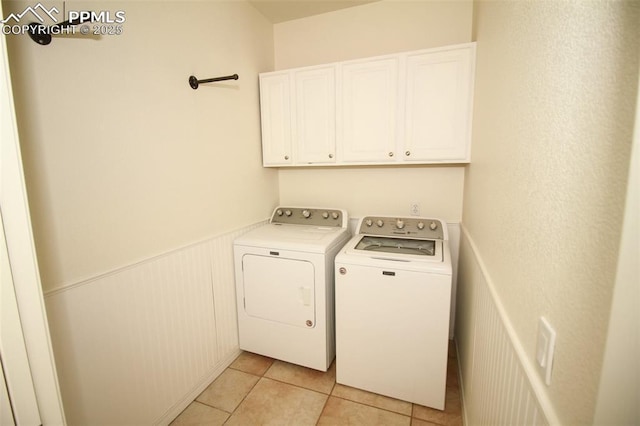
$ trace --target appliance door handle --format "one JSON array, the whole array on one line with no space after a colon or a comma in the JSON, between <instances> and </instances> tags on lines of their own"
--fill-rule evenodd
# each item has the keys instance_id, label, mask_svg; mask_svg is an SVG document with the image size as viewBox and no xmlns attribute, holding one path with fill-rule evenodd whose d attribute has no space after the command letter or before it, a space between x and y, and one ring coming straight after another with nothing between
<instances>
[{"instance_id":1,"label":"appliance door handle","mask_svg":"<svg viewBox=\"0 0 640 426\"><path fill-rule=\"evenodd\" d=\"M311 304L311 288L307 287L299 287L300 295L300 299L303 305L306 306L310 306Z\"/></svg>"}]
</instances>

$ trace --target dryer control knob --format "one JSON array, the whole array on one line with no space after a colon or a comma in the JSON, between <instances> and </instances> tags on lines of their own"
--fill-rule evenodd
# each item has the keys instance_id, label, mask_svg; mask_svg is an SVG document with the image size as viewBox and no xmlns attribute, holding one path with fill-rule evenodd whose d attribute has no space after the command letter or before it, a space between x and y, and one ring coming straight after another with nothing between
<instances>
[{"instance_id":1,"label":"dryer control knob","mask_svg":"<svg viewBox=\"0 0 640 426\"><path fill-rule=\"evenodd\" d=\"M439 227L438 226L435 222L431 222L429 226L429 227L431 230L435 230Z\"/></svg>"},{"instance_id":2,"label":"dryer control knob","mask_svg":"<svg viewBox=\"0 0 640 426\"><path fill-rule=\"evenodd\" d=\"M293 213L289 210L287 210L284 212L287 217L291 216L292 214Z\"/></svg>"},{"instance_id":3,"label":"dryer control knob","mask_svg":"<svg viewBox=\"0 0 640 426\"><path fill-rule=\"evenodd\" d=\"M334 211L331 215L333 219L338 219L339 217L339 213Z\"/></svg>"},{"instance_id":4,"label":"dryer control knob","mask_svg":"<svg viewBox=\"0 0 640 426\"><path fill-rule=\"evenodd\" d=\"M384 223L382 219L381 221L380 218L376 223L377 226L379 227L383 227Z\"/></svg>"},{"instance_id":5,"label":"dryer control knob","mask_svg":"<svg viewBox=\"0 0 640 426\"><path fill-rule=\"evenodd\" d=\"M282 216L283 215L283 211L280 209L279 208L276 212L276 213L278 216Z\"/></svg>"},{"instance_id":6,"label":"dryer control knob","mask_svg":"<svg viewBox=\"0 0 640 426\"><path fill-rule=\"evenodd\" d=\"M311 212L308 210L303 210L302 214L305 218L309 218L311 216Z\"/></svg>"},{"instance_id":7,"label":"dryer control knob","mask_svg":"<svg viewBox=\"0 0 640 426\"><path fill-rule=\"evenodd\" d=\"M365 222L365 223L367 227L371 227L373 225L373 221L371 219L367 219Z\"/></svg>"},{"instance_id":8,"label":"dryer control knob","mask_svg":"<svg viewBox=\"0 0 640 426\"><path fill-rule=\"evenodd\" d=\"M417 227L419 230L423 230L425 228L425 224L422 222L418 222Z\"/></svg>"},{"instance_id":9,"label":"dryer control knob","mask_svg":"<svg viewBox=\"0 0 640 426\"><path fill-rule=\"evenodd\" d=\"M329 217L329 213L325 211L325 212L322 213L322 217L325 219L328 219Z\"/></svg>"},{"instance_id":10,"label":"dryer control knob","mask_svg":"<svg viewBox=\"0 0 640 426\"><path fill-rule=\"evenodd\" d=\"M403 229L405 225L403 220L399 219L397 219L396 224L396 228L399 229Z\"/></svg>"}]
</instances>

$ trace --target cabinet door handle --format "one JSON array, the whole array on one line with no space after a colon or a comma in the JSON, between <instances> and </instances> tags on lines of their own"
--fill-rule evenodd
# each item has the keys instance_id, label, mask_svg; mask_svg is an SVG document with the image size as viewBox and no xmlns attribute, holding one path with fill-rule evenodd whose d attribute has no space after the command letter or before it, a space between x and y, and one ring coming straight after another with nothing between
<instances>
[{"instance_id":1,"label":"cabinet door handle","mask_svg":"<svg viewBox=\"0 0 640 426\"><path fill-rule=\"evenodd\" d=\"M394 155L394 153L393 152L389 152L388 155L389 157L393 157Z\"/></svg>"},{"instance_id":2,"label":"cabinet door handle","mask_svg":"<svg viewBox=\"0 0 640 426\"><path fill-rule=\"evenodd\" d=\"M289 160L289 156L287 155L285 155L284 158L285 160Z\"/></svg>"},{"instance_id":3,"label":"cabinet door handle","mask_svg":"<svg viewBox=\"0 0 640 426\"><path fill-rule=\"evenodd\" d=\"M331 160L333 158L333 154L329 154L328 156Z\"/></svg>"},{"instance_id":4,"label":"cabinet door handle","mask_svg":"<svg viewBox=\"0 0 640 426\"><path fill-rule=\"evenodd\" d=\"M406 151L405 154L406 156L410 156L411 155L410 151Z\"/></svg>"}]
</instances>

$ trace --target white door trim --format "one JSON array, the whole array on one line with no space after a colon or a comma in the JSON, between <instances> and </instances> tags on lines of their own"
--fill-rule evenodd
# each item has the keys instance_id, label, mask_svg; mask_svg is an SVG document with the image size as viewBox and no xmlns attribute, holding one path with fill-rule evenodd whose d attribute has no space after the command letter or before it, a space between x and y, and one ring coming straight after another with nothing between
<instances>
[{"instance_id":1,"label":"white door trim","mask_svg":"<svg viewBox=\"0 0 640 426\"><path fill-rule=\"evenodd\" d=\"M66 425L54 361L33 238L23 173L6 46L6 38L3 33L0 37L0 133L0 209L2 213L7 250L20 324L23 336L37 402L41 423L47 425ZM7 378L13 373L6 368L4 372ZM0 4L0 16L4 15Z\"/></svg>"}]
</instances>

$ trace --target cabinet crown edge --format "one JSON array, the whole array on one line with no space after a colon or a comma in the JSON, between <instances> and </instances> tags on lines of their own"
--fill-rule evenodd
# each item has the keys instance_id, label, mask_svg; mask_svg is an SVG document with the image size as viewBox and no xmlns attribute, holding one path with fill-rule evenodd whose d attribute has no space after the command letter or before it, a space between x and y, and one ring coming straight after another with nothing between
<instances>
[{"instance_id":1,"label":"cabinet crown edge","mask_svg":"<svg viewBox=\"0 0 640 426\"><path fill-rule=\"evenodd\" d=\"M404 56L414 55L418 54L435 53L443 51L449 51L469 49L475 58L476 47L477 41L463 43L411 50L394 52L366 57L361 57L330 62L298 66L299 67L285 68L258 73L259 76L281 73L287 73L293 71L297 71L327 67L331 67L339 65L364 61L376 60L390 58L396 58Z\"/></svg>"}]
</instances>

